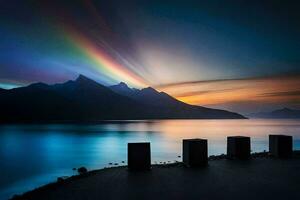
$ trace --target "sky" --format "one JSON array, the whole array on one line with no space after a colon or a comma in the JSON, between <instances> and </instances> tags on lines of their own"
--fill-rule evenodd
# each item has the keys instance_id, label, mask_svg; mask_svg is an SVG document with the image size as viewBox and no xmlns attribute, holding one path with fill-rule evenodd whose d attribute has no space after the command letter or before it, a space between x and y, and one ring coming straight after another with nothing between
<instances>
[{"instance_id":1,"label":"sky","mask_svg":"<svg viewBox=\"0 0 300 200\"><path fill-rule=\"evenodd\" d=\"M223 0L197 1L157 1L85 0L42 0L12 0L0 2L0 88L8 89L27 85L34 82L55 83L75 79L80 73L105 85L112 85L122 81L132 87L141 88L150 86L165 92L187 103L230 110L243 113L270 110L285 107L300 108L300 5L300 1L243 1Z\"/></svg>"}]
</instances>

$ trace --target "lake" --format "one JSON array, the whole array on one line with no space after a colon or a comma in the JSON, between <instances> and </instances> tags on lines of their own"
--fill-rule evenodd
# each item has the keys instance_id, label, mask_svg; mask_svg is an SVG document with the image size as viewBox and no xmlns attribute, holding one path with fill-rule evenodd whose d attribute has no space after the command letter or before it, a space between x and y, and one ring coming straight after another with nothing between
<instances>
[{"instance_id":1,"label":"lake","mask_svg":"<svg viewBox=\"0 0 300 200\"><path fill-rule=\"evenodd\" d=\"M236 135L251 136L251 152L258 152L268 150L268 134L285 134L294 136L294 149L300 149L300 120L257 120L252 119L248 120L165 120L109 122L97 124L79 125L70 124L34 125L0 125L0 169L1 173L0 186L0 199L6 199L15 194L21 193L50 182L56 181L57 177L76 174L72 169L84 166L89 170L110 167L109 163L124 165L127 161L127 142L142 142L146 141L151 142L151 149L152 163L181 161L180 154L181 156L182 139L189 138L203 138L208 139L208 147L209 155L215 155L226 153L226 137Z\"/></svg>"}]
</instances>

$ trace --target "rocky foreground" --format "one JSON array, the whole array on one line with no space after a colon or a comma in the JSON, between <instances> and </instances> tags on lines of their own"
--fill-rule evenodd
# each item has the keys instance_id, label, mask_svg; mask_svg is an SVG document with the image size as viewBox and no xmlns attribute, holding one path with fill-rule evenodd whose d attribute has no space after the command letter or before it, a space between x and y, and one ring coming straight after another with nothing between
<instances>
[{"instance_id":1,"label":"rocky foreground","mask_svg":"<svg viewBox=\"0 0 300 200\"><path fill-rule=\"evenodd\" d=\"M295 151L293 157L289 159L278 159L269 157L266 153L254 154L251 159L246 161L232 160L225 159L224 156L216 157L210 157L209 166L196 169L183 167L182 163L178 163L166 165L154 165L150 171L138 172L128 171L126 167L122 167L110 168L88 172L81 175L71 177L65 180L59 180L58 182L49 184L19 196L12 197L13 199L40 200L40 199L47 200L69 200L129 199L244 199L300 199L300 153Z\"/></svg>"}]
</instances>

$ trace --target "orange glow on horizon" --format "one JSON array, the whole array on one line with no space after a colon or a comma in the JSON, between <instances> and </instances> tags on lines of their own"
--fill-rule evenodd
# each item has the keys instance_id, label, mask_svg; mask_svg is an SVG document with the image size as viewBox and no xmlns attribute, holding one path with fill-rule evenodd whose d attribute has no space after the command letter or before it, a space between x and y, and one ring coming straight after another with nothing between
<instances>
[{"instance_id":1,"label":"orange glow on horizon","mask_svg":"<svg viewBox=\"0 0 300 200\"><path fill-rule=\"evenodd\" d=\"M156 87L160 90L164 91L169 94L186 103L197 105L212 105L229 103L234 102L261 102L265 103L292 102L300 103L300 76L296 76L275 77L259 78L247 79L227 80L205 81L186 83L181 83Z\"/></svg>"}]
</instances>

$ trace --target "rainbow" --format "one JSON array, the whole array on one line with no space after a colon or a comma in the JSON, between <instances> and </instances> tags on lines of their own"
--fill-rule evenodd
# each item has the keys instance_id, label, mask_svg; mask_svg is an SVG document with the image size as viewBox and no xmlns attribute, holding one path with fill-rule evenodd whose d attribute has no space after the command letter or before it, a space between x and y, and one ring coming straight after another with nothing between
<instances>
[{"instance_id":1,"label":"rainbow","mask_svg":"<svg viewBox=\"0 0 300 200\"><path fill-rule=\"evenodd\" d=\"M101 74L103 73L111 79L119 81L123 81L132 86L142 88L140 87L145 87L148 85L146 80L142 78L142 77L132 70L128 69L126 66L121 64L115 60L107 53L87 37L74 29L67 27L69 28L64 27L65 34L67 35L67 39L74 45L79 48L82 53L84 53L87 58L92 60L95 65L89 67L93 68Z\"/></svg>"}]
</instances>

